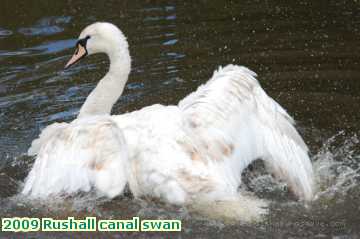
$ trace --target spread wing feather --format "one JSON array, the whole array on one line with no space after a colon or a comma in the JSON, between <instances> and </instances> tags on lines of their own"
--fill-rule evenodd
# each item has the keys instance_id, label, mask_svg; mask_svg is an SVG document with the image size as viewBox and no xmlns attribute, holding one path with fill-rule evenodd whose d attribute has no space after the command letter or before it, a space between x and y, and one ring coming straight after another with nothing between
<instances>
[{"instance_id":1,"label":"spread wing feather","mask_svg":"<svg viewBox=\"0 0 360 239\"><path fill-rule=\"evenodd\" d=\"M231 167L243 169L255 159L262 158L272 173L286 181L294 193L302 199L309 200L313 197L313 174L311 162L308 156L308 148L294 126L294 121L281 106L266 94L255 77L255 73L245 67L233 65L229 65L218 70L206 84L199 87L197 91L189 95L179 103L179 107L183 112L183 116L192 134L201 148L206 148L213 160L225 160Z\"/></svg>"}]
</instances>

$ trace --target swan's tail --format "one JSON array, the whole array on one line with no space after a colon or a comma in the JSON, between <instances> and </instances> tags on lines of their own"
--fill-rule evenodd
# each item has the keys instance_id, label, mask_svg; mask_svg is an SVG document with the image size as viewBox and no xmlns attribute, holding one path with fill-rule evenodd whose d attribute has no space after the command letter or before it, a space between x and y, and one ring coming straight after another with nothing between
<instances>
[{"instance_id":1,"label":"swan's tail","mask_svg":"<svg viewBox=\"0 0 360 239\"><path fill-rule=\"evenodd\" d=\"M311 162L308 156L308 149L301 137L293 126L294 122L282 107L266 94L257 81L255 73L244 67L233 65L229 65L215 72L212 78L195 92L191 94L179 103L179 108L183 111L185 120L188 124L189 128L198 139L211 153L212 157L218 161L222 158L233 158L230 168L236 168L240 171L257 158L262 158L272 173L286 181L294 193L301 199L310 200L313 196L313 172Z\"/></svg>"}]
</instances>

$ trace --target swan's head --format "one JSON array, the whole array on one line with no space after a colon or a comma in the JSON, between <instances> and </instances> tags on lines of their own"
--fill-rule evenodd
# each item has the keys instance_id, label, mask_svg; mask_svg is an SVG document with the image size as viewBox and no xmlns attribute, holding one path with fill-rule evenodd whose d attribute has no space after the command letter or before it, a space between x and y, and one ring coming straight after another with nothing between
<instances>
[{"instance_id":1,"label":"swan's head","mask_svg":"<svg viewBox=\"0 0 360 239\"><path fill-rule=\"evenodd\" d=\"M76 44L76 49L74 54L68 62L64 68L67 68L74 64L85 57L85 56L97 53L105 53L111 58L112 55L116 54L118 49L123 49L128 50L128 44L125 37L118 27L110 23L104 22L96 22L86 27L81 33Z\"/></svg>"}]
</instances>

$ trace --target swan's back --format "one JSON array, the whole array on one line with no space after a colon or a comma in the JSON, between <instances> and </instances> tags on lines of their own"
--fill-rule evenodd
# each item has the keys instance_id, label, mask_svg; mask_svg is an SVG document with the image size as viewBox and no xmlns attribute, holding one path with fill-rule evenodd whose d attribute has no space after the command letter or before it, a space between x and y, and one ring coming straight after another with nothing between
<instances>
[{"instance_id":1,"label":"swan's back","mask_svg":"<svg viewBox=\"0 0 360 239\"><path fill-rule=\"evenodd\" d=\"M230 170L239 170L239 181L241 171L254 160L260 158L264 159L270 170L281 178L286 180L293 191L302 199L311 199L313 194L313 175L312 166L308 154L308 149L301 137L293 126L294 122L284 109L264 92L256 79L256 74L245 67L229 65L215 72L213 76L206 84L199 87L197 91L191 94L179 103L179 107L183 112L184 117L192 134L196 138L199 145L207 150L214 161L224 161L228 166Z\"/></svg>"},{"instance_id":2,"label":"swan's back","mask_svg":"<svg viewBox=\"0 0 360 239\"><path fill-rule=\"evenodd\" d=\"M126 182L124 168L127 161L127 154L125 141L121 132L117 126L110 117L102 116L75 120L69 124L64 123L60 124L51 125L44 129L38 140L35 140L28 153L36 154L35 163L25 182L25 186L22 193L30 196L43 198L53 195L69 195L83 191L87 192L94 187L108 196L111 197L115 196L123 190ZM119 177L113 177L114 174L119 174Z\"/></svg>"}]
</instances>

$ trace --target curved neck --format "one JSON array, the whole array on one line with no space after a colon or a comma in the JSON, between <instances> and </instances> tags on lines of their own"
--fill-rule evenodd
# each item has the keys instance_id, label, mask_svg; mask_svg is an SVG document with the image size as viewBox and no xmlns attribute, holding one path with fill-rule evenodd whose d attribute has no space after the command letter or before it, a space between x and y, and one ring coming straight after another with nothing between
<instances>
[{"instance_id":1,"label":"curved neck","mask_svg":"<svg viewBox=\"0 0 360 239\"><path fill-rule=\"evenodd\" d=\"M113 48L110 52L107 53L110 61L110 65L109 70L105 76L101 79L95 88L90 94L81 108L78 117L79 118L87 116L98 115L110 114L113 106L118 99L121 95L123 91L129 75L131 68L131 61L127 45L127 43L122 44L118 44L118 46Z\"/></svg>"}]
</instances>

